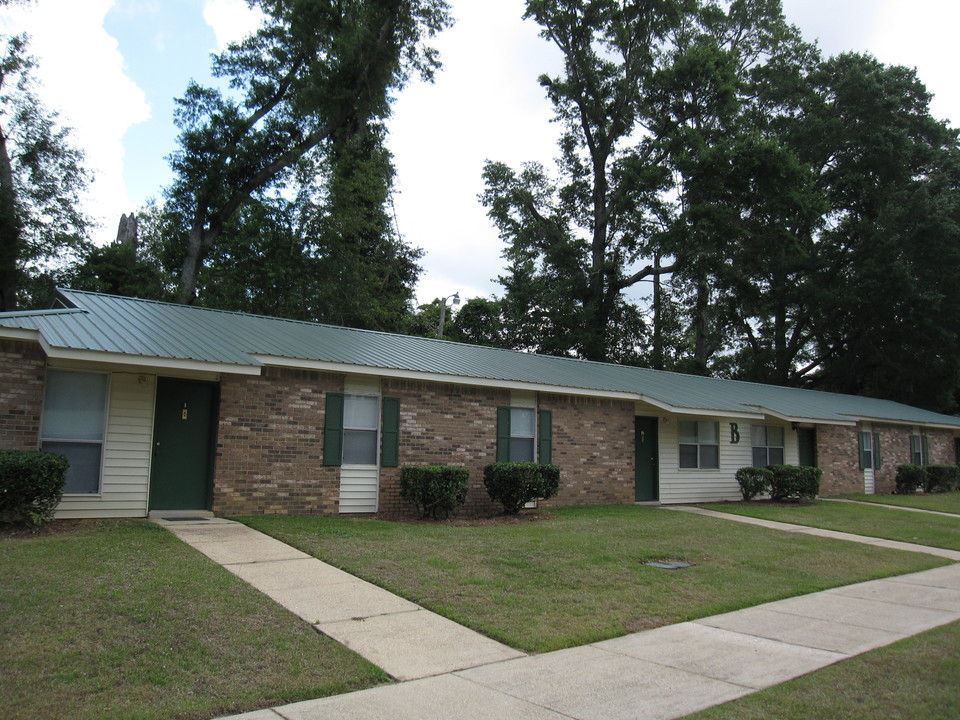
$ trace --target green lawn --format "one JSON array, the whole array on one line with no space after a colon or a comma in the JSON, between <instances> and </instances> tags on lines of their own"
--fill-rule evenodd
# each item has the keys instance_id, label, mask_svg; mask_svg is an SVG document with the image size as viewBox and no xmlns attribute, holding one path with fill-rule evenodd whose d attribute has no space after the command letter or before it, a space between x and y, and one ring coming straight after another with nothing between
<instances>
[{"instance_id":1,"label":"green lawn","mask_svg":"<svg viewBox=\"0 0 960 720\"><path fill-rule=\"evenodd\" d=\"M929 514L907 512L884 507L825 501L818 501L810 503L786 504L774 504L764 501L749 503L717 503L699 506L707 509L765 519L937 547L960 551L960 517L956 518Z\"/></svg>"},{"instance_id":2,"label":"green lawn","mask_svg":"<svg viewBox=\"0 0 960 720\"><path fill-rule=\"evenodd\" d=\"M555 650L845 584L942 565L946 561L930 556L780 532L705 517L634 506L563 508L552 519L486 526L388 522L366 519L266 516L240 518L247 524L452 619L517 648L535 652ZM667 559L684 560L695 565L679 571L645 567L645 562Z\"/></svg>"},{"instance_id":3,"label":"green lawn","mask_svg":"<svg viewBox=\"0 0 960 720\"><path fill-rule=\"evenodd\" d=\"M857 501L900 506L951 513L960 515L960 492L951 492L938 494L898 495L874 495L858 494L842 495L838 497Z\"/></svg>"},{"instance_id":4,"label":"green lawn","mask_svg":"<svg viewBox=\"0 0 960 720\"><path fill-rule=\"evenodd\" d=\"M797 679L687 717L686 720L805 720L812 718L842 718L846 720L955 720L960 717L960 695L957 684L960 673L960 622L955 622L820 670Z\"/></svg>"},{"instance_id":5,"label":"green lawn","mask_svg":"<svg viewBox=\"0 0 960 720\"><path fill-rule=\"evenodd\" d=\"M143 520L104 520L100 521L59 521L35 536L0 535L0 685L4 718L45 719L117 718L125 720L159 718L207 718L353 690L387 680L381 671L327 638L161 528Z\"/></svg>"}]
</instances>

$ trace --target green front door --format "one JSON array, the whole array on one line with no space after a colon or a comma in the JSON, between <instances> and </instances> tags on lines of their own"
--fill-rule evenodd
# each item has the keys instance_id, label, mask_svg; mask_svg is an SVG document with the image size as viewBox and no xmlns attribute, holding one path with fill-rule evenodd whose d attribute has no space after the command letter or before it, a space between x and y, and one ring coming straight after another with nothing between
<instances>
[{"instance_id":1,"label":"green front door","mask_svg":"<svg viewBox=\"0 0 960 720\"><path fill-rule=\"evenodd\" d=\"M642 417L635 417L635 451L636 459L635 498L637 502L648 501L655 501L659 499L658 475L658 442L657 438L658 418Z\"/></svg>"},{"instance_id":2,"label":"green front door","mask_svg":"<svg viewBox=\"0 0 960 720\"><path fill-rule=\"evenodd\" d=\"M151 510L200 510L209 508L209 487L216 384L208 382L158 377L154 429L154 437L149 506Z\"/></svg>"},{"instance_id":3,"label":"green front door","mask_svg":"<svg viewBox=\"0 0 960 720\"><path fill-rule=\"evenodd\" d=\"M797 430L799 465L804 466L816 467L817 463L816 452L816 433L815 428L798 428Z\"/></svg>"}]
</instances>

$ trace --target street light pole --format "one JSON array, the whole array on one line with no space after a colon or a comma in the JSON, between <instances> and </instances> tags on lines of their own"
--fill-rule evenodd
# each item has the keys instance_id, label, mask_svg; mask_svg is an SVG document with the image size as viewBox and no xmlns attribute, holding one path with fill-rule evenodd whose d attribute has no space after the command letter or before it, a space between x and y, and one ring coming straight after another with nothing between
<instances>
[{"instance_id":1,"label":"street light pole","mask_svg":"<svg viewBox=\"0 0 960 720\"><path fill-rule=\"evenodd\" d=\"M440 316L438 330L438 338L443 339L445 316L447 305L447 300L452 299L452 306L461 304L458 292L450 296L445 297L441 300L440 309Z\"/></svg>"}]
</instances>

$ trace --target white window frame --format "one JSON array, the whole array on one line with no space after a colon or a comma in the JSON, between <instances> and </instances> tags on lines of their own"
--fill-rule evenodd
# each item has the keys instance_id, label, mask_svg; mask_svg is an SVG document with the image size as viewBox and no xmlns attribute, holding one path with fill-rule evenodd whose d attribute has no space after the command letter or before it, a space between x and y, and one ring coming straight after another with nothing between
<instances>
[{"instance_id":1,"label":"white window frame","mask_svg":"<svg viewBox=\"0 0 960 720\"><path fill-rule=\"evenodd\" d=\"M343 435L341 453L341 466L346 467L379 467L380 459L380 442L382 406L381 396L377 395L358 393L344 393L344 407L342 429ZM347 435L352 432L373 432L375 449L374 459L372 463L361 463L347 462L344 456L347 448ZM351 400L368 399L376 401L375 427L354 427L347 424L348 411L346 406Z\"/></svg>"},{"instance_id":2,"label":"white window frame","mask_svg":"<svg viewBox=\"0 0 960 720\"><path fill-rule=\"evenodd\" d=\"M63 497L86 498L94 498L102 496L106 438L110 411L110 373L62 368L48 368L45 376L43 404L41 415L41 424L38 442L38 450L44 451L44 443L55 443L93 445L98 445L100 449L96 491L88 492L74 492L64 491ZM47 392L49 388L49 378L52 373L68 373L81 375L100 376L105 378L103 398L103 421L100 430L100 440L93 440L87 438L51 437L45 434L46 426L45 419L47 411ZM48 452L57 452L53 450Z\"/></svg>"},{"instance_id":3,"label":"white window frame","mask_svg":"<svg viewBox=\"0 0 960 720\"><path fill-rule=\"evenodd\" d=\"M875 458L875 450L873 440L873 432L870 430L861 430L860 437L864 459L864 470L874 470L876 461Z\"/></svg>"},{"instance_id":4,"label":"white window frame","mask_svg":"<svg viewBox=\"0 0 960 720\"><path fill-rule=\"evenodd\" d=\"M922 433L912 433L910 436L910 463L917 465L927 465L929 460L924 451L924 437Z\"/></svg>"},{"instance_id":5,"label":"white window frame","mask_svg":"<svg viewBox=\"0 0 960 720\"><path fill-rule=\"evenodd\" d=\"M678 468L682 470L718 470L720 466L720 445L719 422L712 420L679 420L678 425ZM693 466L683 466L682 448L692 446L697 448L697 464ZM697 443L683 442L683 427L684 423L692 423L696 429ZM714 434L717 442L701 442L701 426L708 424L714 426ZM716 465L704 466L703 448L707 447L716 448Z\"/></svg>"},{"instance_id":6,"label":"white window frame","mask_svg":"<svg viewBox=\"0 0 960 720\"><path fill-rule=\"evenodd\" d=\"M752 455L751 460L754 466L764 467L762 466L784 464L786 456L785 453L785 444L786 432L782 426L770 425L755 425L751 427L751 439ZM781 444L770 444L769 437L771 429L780 431L781 435ZM779 462L771 462L770 455L770 449L780 450L781 458ZM756 451L763 449L766 462L760 463L756 463ZM756 431L763 431L763 444L756 444Z\"/></svg>"},{"instance_id":7,"label":"white window frame","mask_svg":"<svg viewBox=\"0 0 960 720\"><path fill-rule=\"evenodd\" d=\"M511 406L510 409L511 418L510 423L510 446L508 454L510 462L538 462L538 444L537 432L538 434L537 412L536 408ZM524 440L530 440L532 449L532 456L531 460L518 460L513 457L513 439ZM528 435L524 434L522 435L517 432L518 423L514 422L514 412L529 412L531 419L532 434Z\"/></svg>"}]
</instances>

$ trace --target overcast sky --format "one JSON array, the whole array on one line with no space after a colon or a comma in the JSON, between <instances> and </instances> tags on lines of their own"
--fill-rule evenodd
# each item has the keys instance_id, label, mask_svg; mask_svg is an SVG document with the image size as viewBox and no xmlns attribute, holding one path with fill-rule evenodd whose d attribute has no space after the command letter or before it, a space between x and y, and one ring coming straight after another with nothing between
<instances>
[{"instance_id":1,"label":"overcast sky","mask_svg":"<svg viewBox=\"0 0 960 720\"><path fill-rule=\"evenodd\" d=\"M555 72L559 65L558 53L540 37L535 23L522 21L524 0L451 0L456 25L434 40L445 66L434 84L413 83L396 100L389 141L397 169L395 210L399 228L408 242L427 251L417 296L422 303L458 291L465 297L498 294L495 277L502 272L502 245L476 196L482 191L481 173L484 159L504 161L515 166L526 160L553 162L557 127L550 123L551 111L535 78L543 72ZM256 22L242 0L36 0L30 7L3 10L2 24L7 31L27 31L33 36L32 53L38 58L45 102L74 130L74 143L86 149L87 163L96 175L85 209L102 224L94 239L104 243L114 239L118 218L156 196L171 178L165 157L175 149L176 128L172 124L173 99L182 95L188 80L208 81L209 54L249 31ZM936 117L960 124L960 90L954 77L960 60L956 32L960 24L960 3L955 0L783 0L786 17L831 55L847 50L868 51L886 63L913 66L934 96L932 111Z\"/></svg>"}]
</instances>

